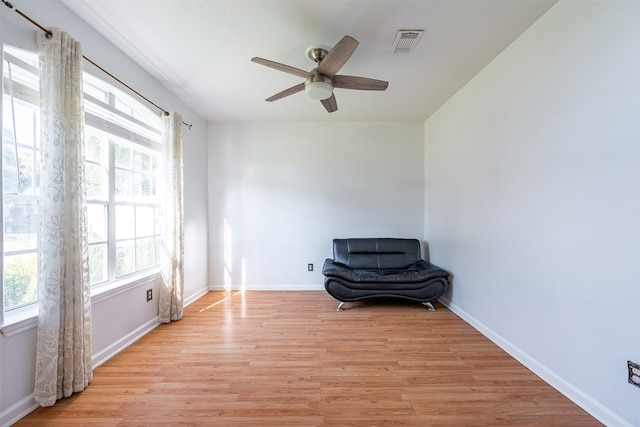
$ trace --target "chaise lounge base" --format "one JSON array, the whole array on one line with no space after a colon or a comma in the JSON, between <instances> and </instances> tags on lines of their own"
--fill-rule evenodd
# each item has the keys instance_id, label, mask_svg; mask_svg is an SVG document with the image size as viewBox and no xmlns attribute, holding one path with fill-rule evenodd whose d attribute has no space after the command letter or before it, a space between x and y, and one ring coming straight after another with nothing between
<instances>
[{"instance_id":1,"label":"chaise lounge base","mask_svg":"<svg viewBox=\"0 0 640 427\"><path fill-rule=\"evenodd\" d=\"M436 309L434 305L430 302L420 302L430 311L436 311ZM343 311L344 309L343 305L345 304L345 301L342 302L341 301L336 309L336 311Z\"/></svg>"},{"instance_id":2,"label":"chaise lounge base","mask_svg":"<svg viewBox=\"0 0 640 427\"><path fill-rule=\"evenodd\" d=\"M450 273L443 269L421 259L420 241L413 239L369 238L365 239L333 239L334 258L325 260L322 272L325 277L324 284L328 293L340 302L337 310L342 311L344 303L375 298L400 298L421 302L431 310L435 310L431 302L436 300L446 292L449 282Z\"/></svg>"}]
</instances>

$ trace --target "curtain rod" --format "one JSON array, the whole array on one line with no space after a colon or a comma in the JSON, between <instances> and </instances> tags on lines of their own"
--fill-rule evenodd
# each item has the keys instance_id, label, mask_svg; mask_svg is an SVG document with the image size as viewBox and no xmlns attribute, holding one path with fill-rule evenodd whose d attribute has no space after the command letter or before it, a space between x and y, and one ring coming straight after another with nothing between
<instances>
[{"instance_id":1,"label":"curtain rod","mask_svg":"<svg viewBox=\"0 0 640 427\"><path fill-rule=\"evenodd\" d=\"M102 67L87 57L83 54L83 58L88 62L131 91L164 113L164 115L169 115L168 111L162 108L119 79ZM21 11L13 6L9 1L1 0L8 8L14 10L18 14L46 33L46 37L50 39L53 35L52 32L41 25ZM192 124L187 124L185 121L181 122L191 130Z\"/></svg>"}]
</instances>

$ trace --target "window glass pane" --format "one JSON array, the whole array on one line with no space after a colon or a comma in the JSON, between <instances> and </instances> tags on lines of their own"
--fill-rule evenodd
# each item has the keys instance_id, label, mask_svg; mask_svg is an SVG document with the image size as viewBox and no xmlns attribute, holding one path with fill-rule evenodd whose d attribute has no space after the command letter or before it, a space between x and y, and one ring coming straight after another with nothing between
<instances>
[{"instance_id":1,"label":"window glass pane","mask_svg":"<svg viewBox=\"0 0 640 427\"><path fill-rule=\"evenodd\" d=\"M89 247L89 263L90 281L92 285L95 284L105 282L108 280L108 243L102 243L100 244L91 244Z\"/></svg>"},{"instance_id":2,"label":"window glass pane","mask_svg":"<svg viewBox=\"0 0 640 427\"><path fill-rule=\"evenodd\" d=\"M149 206L137 206L136 209L136 237L154 236L154 227L155 223L154 214L154 208Z\"/></svg>"},{"instance_id":3,"label":"window glass pane","mask_svg":"<svg viewBox=\"0 0 640 427\"><path fill-rule=\"evenodd\" d=\"M33 188L39 184L39 168L36 168L39 160L37 148L37 136L39 119L37 106L14 100L16 114L15 119L15 124L18 141L17 146L14 139L14 118L12 114L11 101L9 97L4 96L2 104L8 108L3 108L3 167L4 193L37 194L37 188ZM18 170L20 175L18 180Z\"/></svg>"},{"instance_id":4,"label":"window glass pane","mask_svg":"<svg viewBox=\"0 0 640 427\"><path fill-rule=\"evenodd\" d=\"M135 150L133 153L133 170L140 172L149 172L151 169L151 155Z\"/></svg>"},{"instance_id":5,"label":"window glass pane","mask_svg":"<svg viewBox=\"0 0 640 427\"><path fill-rule=\"evenodd\" d=\"M132 172L126 171L120 169L116 169L115 174L115 197L116 201L130 201L132 194Z\"/></svg>"},{"instance_id":6,"label":"window glass pane","mask_svg":"<svg viewBox=\"0 0 640 427\"><path fill-rule=\"evenodd\" d=\"M14 99L13 108L9 97L9 103L4 104L8 110L15 112L15 136L17 139L18 144L34 146L36 139L36 131L38 131L38 119L36 111L34 107L22 102L15 102L15 97ZM13 128L13 123L11 123L11 127Z\"/></svg>"},{"instance_id":7,"label":"window glass pane","mask_svg":"<svg viewBox=\"0 0 640 427\"><path fill-rule=\"evenodd\" d=\"M131 169L131 149L125 146L116 143L115 150L115 166L119 168Z\"/></svg>"},{"instance_id":8,"label":"window glass pane","mask_svg":"<svg viewBox=\"0 0 640 427\"><path fill-rule=\"evenodd\" d=\"M36 250L38 242L38 236L36 232L32 233L5 233L4 242L4 247L5 255L9 253L20 251L31 250Z\"/></svg>"},{"instance_id":9,"label":"window glass pane","mask_svg":"<svg viewBox=\"0 0 640 427\"><path fill-rule=\"evenodd\" d=\"M136 241L136 269L140 270L151 266L155 264L154 256L155 258L154 237L138 239Z\"/></svg>"},{"instance_id":10,"label":"window glass pane","mask_svg":"<svg viewBox=\"0 0 640 427\"><path fill-rule=\"evenodd\" d=\"M10 310L36 301L37 265L37 257L36 253L22 254L9 256L5 255L4 260L4 298L5 310Z\"/></svg>"},{"instance_id":11,"label":"window glass pane","mask_svg":"<svg viewBox=\"0 0 640 427\"><path fill-rule=\"evenodd\" d=\"M18 194L18 181L16 155L16 151L12 141L11 143L3 143L3 181L4 193L11 193Z\"/></svg>"},{"instance_id":12,"label":"window glass pane","mask_svg":"<svg viewBox=\"0 0 640 427\"><path fill-rule=\"evenodd\" d=\"M85 145L85 155L87 160L107 166L108 164L108 140L103 132L97 130L89 127L86 128Z\"/></svg>"},{"instance_id":13,"label":"window glass pane","mask_svg":"<svg viewBox=\"0 0 640 427\"><path fill-rule=\"evenodd\" d=\"M35 185L34 190L34 195L38 195L40 194L41 172L40 166L41 162L41 157L39 149L35 151L34 160L34 181L35 179L34 184Z\"/></svg>"},{"instance_id":14,"label":"window glass pane","mask_svg":"<svg viewBox=\"0 0 640 427\"><path fill-rule=\"evenodd\" d=\"M133 206L125 205L117 205L116 208L115 218L116 222L116 239L118 240L131 238L135 237L135 212Z\"/></svg>"},{"instance_id":15,"label":"window glass pane","mask_svg":"<svg viewBox=\"0 0 640 427\"><path fill-rule=\"evenodd\" d=\"M103 204L99 204L87 203L88 229L88 236L90 244L91 243L108 241L108 213L107 206Z\"/></svg>"},{"instance_id":16,"label":"window glass pane","mask_svg":"<svg viewBox=\"0 0 640 427\"><path fill-rule=\"evenodd\" d=\"M33 249L36 247L38 224L38 209L37 200L31 199L5 197L4 214L5 248L5 252L18 250Z\"/></svg>"},{"instance_id":17,"label":"window glass pane","mask_svg":"<svg viewBox=\"0 0 640 427\"><path fill-rule=\"evenodd\" d=\"M15 134L13 126L13 110L10 108L11 104L11 100L10 96L5 94L3 97L3 136L4 142L11 142L12 147L15 140ZM9 89L4 88L5 92ZM5 75L5 79L7 78Z\"/></svg>"},{"instance_id":18,"label":"window glass pane","mask_svg":"<svg viewBox=\"0 0 640 427\"><path fill-rule=\"evenodd\" d=\"M106 167L102 165L94 163L86 162L85 165L85 170L86 192L88 200L95 200L108 201L109 194L108 193L109 188L108 171Z\"/></svg>"},{"instance_id":19,"label":"window glass pane","mask_svg":"<svg viewBox=\"0 0 640 427\"><path fill-rule=\"evenodd\" d=\"M137 173L133 173L133 196L141 202L152 202L152 198L155 194L155 186L153 177L149 175L145 175Z\"/></svg>"},{"instance_id":20,"label":"window glass pane","mask_svg":"<svg viewBox=\"0 0 640 427\"><path fill-rule=\"evenodd\" d=\"M120 241L116 243L116 277L117 277L134 272L135 268L135 261L134 240L128 240L126 241Z\"/></svg>"},{"instance_id":21,"label":"window glass pane","mask_svg":"<svg viewBox=\"0 0 640 427\"><path fill-rule=\"evenodd\" d=\"M31 195L38 194L36 187L37 182L39 179L39 172L37 177L34 172L36 160L36 153L33 149L18 147L19 178L18 187L17 185L18 194L27 194Z\"/></svg>"}]
</instances>

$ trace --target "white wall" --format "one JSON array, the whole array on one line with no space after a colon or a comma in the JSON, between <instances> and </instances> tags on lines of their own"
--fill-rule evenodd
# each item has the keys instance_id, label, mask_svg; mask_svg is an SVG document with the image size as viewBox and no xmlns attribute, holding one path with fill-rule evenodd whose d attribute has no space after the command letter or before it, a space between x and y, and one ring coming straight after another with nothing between
<instances>
[{"instance_id":1,"label":"white wall","mask_svg":"<svg viewBox=\"0 0 640 427\"><path fill-rule=\"evenodd\" d=\"M332 256L332 239L339 237L409 237L420 238L423 234L424 191L423 184L423 124L418 122L303 122L249 123L210 123L209 139L210 287L220 290L225 284L224 229L225 220L231 235L231 274L231 287L238 290L244 284L246 289L323 289L321 269L324 259ZM307 272L307 263L315 264L315 272Z\"/></svg>"},{"instance_id":2,"label":"white wall","mask_svg":"<svg viewBox=\"0 0 640 427\"><path fill-rule=\"evenodd\" d=\"M193 124L192 130L183 127L184 155L185 211L185 298L190 301L207 291L208 270L207 265L207 180L207 123L176 97L163 88L159 83L77 17L58 1L51 0L27 1L18 8L44 26L57 26L68 32L82 43L83 53L163 108L180 112L187 123ZM99 364L129 343L157 325L157 297L150 304L145 301L145 290L150 287L157 289L156 284L142 281L124 289L117 293L105 294L92 298L94 361ZM33 390L35 357L35 329L32 321L22 330L11 330L8 336L0 335L0 425L4 425L24 413L34 404L31 394ZM2 5L0 13L1 42L32 50L36 50L35 41L36 28L13 11ZM85 70L109 81L109 78L89 64L85 64Z\"/></svg>"},{"instance_id":3,"label":"white wall","mask_svg":"<svg viewBox=\"0 0 640 427\"><path fill-rule=\"evenodd\" d=\"M425 123L426 239L430 242L432 262L454 272L453 285L448 295L451 308L522 361L527 366L608 425L640 425L640 390L627 383L627 359L640 362L639 314L640 288L640 51L640 2L559 2Z\"/></svg>"}]
</instances>

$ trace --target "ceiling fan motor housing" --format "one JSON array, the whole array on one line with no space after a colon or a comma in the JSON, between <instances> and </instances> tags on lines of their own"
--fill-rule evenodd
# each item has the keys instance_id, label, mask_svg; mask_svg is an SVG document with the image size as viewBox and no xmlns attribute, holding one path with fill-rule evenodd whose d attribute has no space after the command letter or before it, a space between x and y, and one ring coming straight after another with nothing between
<instances>
[{"instance_id":1,"label":"ceiling fan motor housing","mask_svg":"<svg viewBox=\"0 0 640 427\"><path fill-rule=\"evenodd\" d=\"M314 68L306 79L305 84L305 91L308 96L314 99L323 100L330 98L333 93L333 86L331 78L323 75Z\"/></svg>"}]
</instances>

